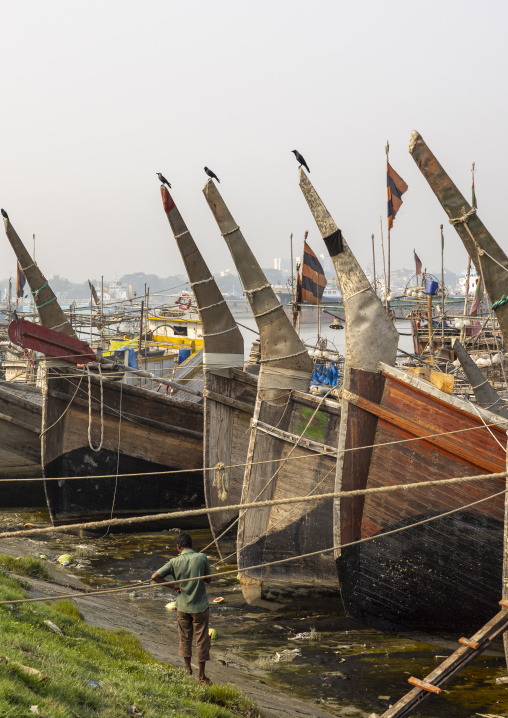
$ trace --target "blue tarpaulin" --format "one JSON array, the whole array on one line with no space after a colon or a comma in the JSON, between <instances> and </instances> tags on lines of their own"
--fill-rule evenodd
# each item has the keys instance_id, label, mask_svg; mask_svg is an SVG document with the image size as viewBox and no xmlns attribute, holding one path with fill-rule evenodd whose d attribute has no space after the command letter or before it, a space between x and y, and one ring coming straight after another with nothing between
<instances>
[{"instance_id":1,"label":"blue tarpaulin","mask_svg":"<svg viewBox=\"0 0 508 718\"><path fill-rule=\"evenodd\" d=\"M335 386L338 384L339 374L336 364L332 364L327 368L322 364L315 364L310 384L310 386Z\"/></svg>"},{"instance_id":2,"label":"blue tarpaulin","mask_svg":"<svg viewBox=\"0 0 508 718\"><path fill-rule=\"evenodd\" d=\"M128 359L127 366L132 367L130 368L138 369L138 367L135 349L127 346L124 346L114 351L114 356L120 357L123 362L124 356L124 352L128 350Z\"/></svg>"}]
</instances>

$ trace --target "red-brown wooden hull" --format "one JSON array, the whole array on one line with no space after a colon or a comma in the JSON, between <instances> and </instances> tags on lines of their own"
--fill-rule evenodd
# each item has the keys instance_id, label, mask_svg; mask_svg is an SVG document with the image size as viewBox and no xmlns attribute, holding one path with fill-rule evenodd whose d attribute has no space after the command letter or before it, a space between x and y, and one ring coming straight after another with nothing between
<instances>
[{"instance_id":1,"label":"red-brown wooden hull","mask_svg":"<svg viewBox=\"0 0 508 718\"><path fill-rule=\"evenodd\" d=\"M469 628L491 617L501 596L502 550L504 495L497 496L474 506L467 505L503 491L506 482L496 479L411 489L411 483L505 471L506 436L504 426L487 428L473 407L448 396L426 383L389 368L380 375L352 369L351 391L359 396L358 402L351 394L348 415L346 448L374 444L374 448L350 452L364 459L345 458L341 489L385 487L400 484L410 488L387 493L371 494L361 498L339 500L335 539L342 545L361 539L378 538L344 549L336 562L346 611L366 624L383 629L428 631L432 633ZM412 525L456 509L460 511L384 537L383 533ZM373 384L383 385L380 401L366 395L365 387Z\"/></svg>"}]
</instances>

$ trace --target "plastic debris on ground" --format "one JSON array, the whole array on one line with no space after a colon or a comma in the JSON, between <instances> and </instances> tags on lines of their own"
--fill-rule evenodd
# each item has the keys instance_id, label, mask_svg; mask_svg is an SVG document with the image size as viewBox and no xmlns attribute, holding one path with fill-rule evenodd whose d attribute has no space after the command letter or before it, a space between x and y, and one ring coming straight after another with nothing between
<instances>
[{"instance_id":1,"label":"plastic debris on ground","mask_svg":"<svg viewBox=\"0 0 508 718\"><path fill-rule=\"evenodd\" d=\"M280 652L276 652L274 659L274 662L278 663L281 662L290 662L301 655L300 649L296 648L292 650L286 649Z\"/></svg>"},{"instance_id":2,"label":"plastic debris on ground","mask_svg":"<svg viewBox=\"0 0 508 718\"><path fill-rule=\"evenodd\" d=\"M73 556L67 553L60 556L59 556L57 560L61 565L66 566L71 564L74 560Z\"/></svg>"},{"instance_id":3,"label":"plastic debris on ground","mask_svg":"<svg viewBox=\"0 0 508 718\"><path fill-rule=\"evenodd\" d=\"M289 637L288 640L294 641L295 640L310 640L311 636L311 632L310 631L308 632L302 632L297 634L293 637Z\"/></svg>"},{"instance_id":4,"label":"plastic debris on ground","mask_svg":"<svg viewBox=\"0 0 508 718\"><path fill-rule=\"evenodd\" d=\"M64 636L64 634L60 628L50 620L45 620L44 622L50 629L52 631L57 634L61 636Z\"/></svg>"}]
</instances>

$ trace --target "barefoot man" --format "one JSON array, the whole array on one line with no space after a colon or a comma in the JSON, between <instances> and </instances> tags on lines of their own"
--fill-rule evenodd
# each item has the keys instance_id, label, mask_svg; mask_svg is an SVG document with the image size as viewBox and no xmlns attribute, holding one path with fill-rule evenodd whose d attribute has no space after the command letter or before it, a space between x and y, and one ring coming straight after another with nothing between
<instances>
[{"instance_id":1,"label":"barefoot man","mask_svg":"<svg viewBox=\"0 0 508 718\"><path fill-rule=\"evenodd\" d=\"M196 553L192 548L192 540L190 535L186 533L180 533L176 540L178 557L172 559L152 575L151 579L156 582L166 584L178 594L176 601L179 636L179 655L184 658L187 674L192 675L191 661L193 632L196 638L196 647L199 670L198 682L211 683L205 674L205 664L209 659L210 638L209 633L209 606L204 583L211 583L211 578L199 578L203 576L210 576L212 569L206 556L202 553ZM163 579L169 575L175 578L175 582L168 582ZM178 582L184 579L196 579L185 581L179 587Z\"/></svg>"}]
</instances>

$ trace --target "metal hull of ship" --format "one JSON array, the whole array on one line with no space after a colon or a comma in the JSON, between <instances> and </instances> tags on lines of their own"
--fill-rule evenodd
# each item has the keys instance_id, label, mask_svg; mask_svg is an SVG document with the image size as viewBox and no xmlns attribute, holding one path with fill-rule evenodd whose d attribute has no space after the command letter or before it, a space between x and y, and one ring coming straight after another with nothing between
<instances>
[{"instance_id":1,"label":"metal hull of ship","mask_svg":"<svg viewBox=\"0 0 508 718\"><path fill-rule=\"evenodd\" d=\"M262 401L253 424L249 454L249 466L245 476L243 502L260 501L333 492L340 416L340 402L321 399L310 394L294 391L289 394L284 391L278 401ZM331 499L315 503L305 501L301 503L248 510L240 519L238 535L238 564L240 569L331 548L333 544L332 517L333 503ZM241 576L242 589L247 602L275 609L281 603L288 604L325 594L337 596L337 578L332 552L328 552L320 555L291 561L263 569L249 570Z\"/></svg>"},{"instance_id":2,"label":"metal hull of ship","mask_svg":"<svg viewBox=\"0 0 508 718\"><path fill-rule=\"evenodd\" d=\"M90 393L92 408L90 443L88 439L89 417L89 390L86 376L63 374L54 368L48 377L44 403L44 411L43 460L46 496L51 518L55 525L105 519L112 517L131 517L204 506L202 462L203 458L203 408L199 404L173 399L111 380L103 380L103 417L101 421L101 395L99 379L95 376L91 378ZM205 515L197 519L193 526L207 526ZM90 447L99 447L102 435L102 448L96 452ZM184 473L187 469L199 469ZM99 477L82 479L75 477Z\"/></svg>"},{"instance_id":3,"label":"metal hull of ship","mask_svg":"<svg viewBox=\"0 0 508 718\"><path fill-rule=\"evenodd\" d=\"M399 632L417 631L432 634L456 633L469 636L471 628L486 622L496 613L502 589L502 564L504 496L498 496L469 508L460 508L503 491L505 483L497 479L411 489L411 483L505 471L506 436L503 425L488 430L473 408L424 382L383 364L383 374L351 369L350 394L346 393L347 415L346 448L371 447L345 454L341 490L370 489L392 485L407 485L408 489L338 500L337 507L339 519L335 528L337 545L378 537L342 550L337 566L344 606L349 615L374 628ZM452 514L424 523L420 522L454 510ZM455 432L425 440L418 437ZM403 529L386 537L382 534ZM475 427L481 430L459 432ZM490 414L491 421L501 420Z\"/></svg>"}]
</instances>

